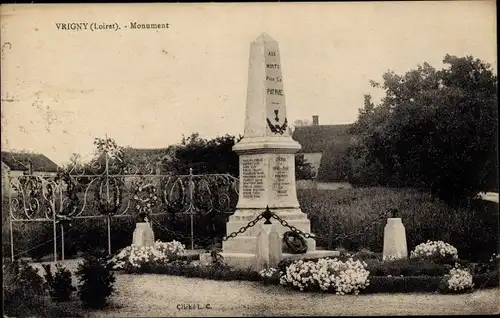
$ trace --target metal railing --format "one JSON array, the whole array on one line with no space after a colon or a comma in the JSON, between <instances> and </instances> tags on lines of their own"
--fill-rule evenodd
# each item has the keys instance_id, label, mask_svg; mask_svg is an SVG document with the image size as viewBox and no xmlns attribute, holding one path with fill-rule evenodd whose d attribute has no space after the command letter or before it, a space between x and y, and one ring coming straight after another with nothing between
<instances>
[{"instance_id":1,"label":"metal railing","mask_svg":"<svg viewBox=\"0 0 500 318\"><path fill-rule=\"evenodd\" d=\"M57 261L57 240L61 237L62 259L64 259L64 244L65 230L76 220L100 219L106 221L108 251L111 255L111 227L112 219L125 217L142 220L146 217L153 222L155 216L170 214L189 216L190 220L191 248L194 249L194 220L197 215L222 216L226 218L234 212L238 196L239 180L228 174L194 174L192 169L185 175L168 173L162 174L159 163L136 164L130 161L125 162L124 158L116 155L113 148L105 145L98 156L85 166L76 164L56 175L32 175L8 176L9 212L11 256L14 260L14 247L13 224L19 222L53 222L54 261ZM61 235L57 234L59 228Z\"/></svg>"}]
</instances>

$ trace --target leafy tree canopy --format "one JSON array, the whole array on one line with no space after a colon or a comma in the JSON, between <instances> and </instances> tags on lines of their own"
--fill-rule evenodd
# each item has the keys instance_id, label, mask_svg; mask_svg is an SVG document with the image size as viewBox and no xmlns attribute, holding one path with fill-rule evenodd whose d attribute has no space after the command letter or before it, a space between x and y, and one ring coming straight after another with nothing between
<instances>
[{"instance_id":1,"label":"leafy tree canopy","mask_svg":"<svg viewBox=\"0 0 500 318\"><path fill-rule=\"evenodd\" d=\"M369 94L365 96L364 108L359 110L359 118L351 130L360 137L358 145L348 150L350 165L349 179L359 185L370 185L374 183L387 186L427 188L450 202L475 195L478 191L490 191L498 186L497 136L498 128L498 106L497 77L488 64L471 56L461 57L446 55L443 61L448 67L438 70L426 63L402 75L390 71L383 75L383 84L371 82L372 86L382 88L386 94L376 106Z\"/></svg>"}]
</instances>

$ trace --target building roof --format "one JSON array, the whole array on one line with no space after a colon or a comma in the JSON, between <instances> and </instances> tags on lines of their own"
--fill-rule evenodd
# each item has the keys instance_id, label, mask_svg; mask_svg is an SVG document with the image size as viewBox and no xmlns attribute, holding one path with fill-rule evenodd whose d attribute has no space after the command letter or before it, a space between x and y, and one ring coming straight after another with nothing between
<instances>
[{"instance_id":1,"label":"building roof","mask_svg":"<svg viewBox=\"0 0 500 318\"><path fill-rule=\"evenodd\" d=\"M348 131L352 124L340 124L338 125L318 125L302 126L296 127L292 135L292 138L301 144L302 148L300 152L303 153L321 153L325 151L331 143L350 144L353 136Z\"/></svg>"},{"instance_id":2,"label":"building roof","mask_svg":"<svg viewBox=\"0 0 500 318\"><path fill-rule=\"evenodd\" d=\"M57 172L59 168L57 164L44 155L43 154L29 153L5 152L1 151L1 161L6 165L12 170L17 171L25 171L29 169L29 162L31 162L33 171L40 172Z\"/></svg>"}]
</instances>

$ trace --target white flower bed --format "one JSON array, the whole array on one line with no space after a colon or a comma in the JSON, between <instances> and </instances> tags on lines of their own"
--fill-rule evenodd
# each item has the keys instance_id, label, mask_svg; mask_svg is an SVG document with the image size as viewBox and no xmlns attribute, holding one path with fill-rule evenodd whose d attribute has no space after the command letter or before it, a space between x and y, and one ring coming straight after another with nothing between
<instances>
[{"instance_id":1,"label":"white flower bed","mask_svg":"<svg viewBox=\"0 0 500 318\"><path fill-rule=\"evenodd\" d=\"M321 259L316 262L299 260L291 264L287 269L285 274L281 277L280 282L283 285L291 285L301 290L317 287L324 291L331 290L336 292L336 294L341 295L352 293L357 295L359 291L369 285L368 277L369 273L366 269L366 263L359 260L355 261L351 258L345 262L336 259Z\"/></svg>"},{"instance_id":2,"label":"white flower bed","mask_svg":"<svg viewBox=\"0 0 500 318\"><path fill-rule=\"evenodd\" d=\"M185 246L179 242L174 240L175 241L167 242L155 241L154 246L142 247L132 245L123 249L111 260L114 264L114 269L119 270L124 269L129 265L138 269L148 264L152 264L165 263L178 256L185 254Z\"/></svg>"},{"instance_id":3,"label":"white flower bed","mask_svg":"<svg viewBox=\"0 0 500 318\"><path fill-rule=\"evenodd\" d=\"M429 239L426 243L422 243L416 246L414 250L411 253L410 258L447 258L451 257L453 259L458 259L458 252L456 248L449 244L442 241L431 241Z\"/></svg>"},{"instance_id":4,"label":"white flower bed","mask_svg":"<svg viewBox=\"0 0 500 318\"><path fill-rule=\"evenodd\" d=\"M185 249L185 245L177 241L166 242L162 242L158 240L158 241L155 242L154 246L156 250L160 251L166 255L168 257L173 257L181 255L185 255L186 250Z\"/></svg>"},{"instance_id":5,"label":"white flower bed","mask_svg":"<svg viewBox=\"0 0 500 318\"><path fill-rule=\"evenodd\" d=\"M472 274L467 269L463 269L456 265L451 269L449 274L445 276L446 282L449 289L457 292L470 290L474 287L473 278Z\"/></svg>"},{"instance_id":6,"label":"white flower bed","mask_svg":"<svg viewBox=\"0 0 500 318\"><path fill-rule=\"evenodd\" d=\"M276 274L277 270L276 268L271 268L267 269L264 269L259 272L259 275L263 278L270 278L274 275Z\"/></svg>"}]
</instances>

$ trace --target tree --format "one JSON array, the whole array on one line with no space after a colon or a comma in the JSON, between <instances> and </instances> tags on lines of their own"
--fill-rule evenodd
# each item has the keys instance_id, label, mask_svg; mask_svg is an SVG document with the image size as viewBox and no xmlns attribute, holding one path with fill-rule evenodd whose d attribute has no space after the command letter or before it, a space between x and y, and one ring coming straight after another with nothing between
<instances>
[{"instance_id":1,"label":"tree","mask_svg":"<svg viewBox=\"0 0 500 318\"><path fill-rule=\"evenodd\" d=\"M226 173L237 176L239 171L238 156L231 148L241 139L241 136L233 136L227 135L214 138L210 140L201 138L198 133L194 133L187 137L183 136L181 143L175 150L175 157L170 163L179 174L188 174L191 167L195 174L203 174Z\"/></svg>"},{"instance_id":2,"label":"tree","mask_svg":"<svg viewBox=\"0 0 500 318\"><path fill-rule=\"evenodd\" d=\"M415 187L428 189L450 202L473 196L481 191L487 191L494 187L498 187L498 162L497 153L498 109L497 78L489 65L471 56L459 57L446 55L443 61L448 67L438 70L426 63L402 76L389 71L383 75L383 84L372 82L372 86L381 88L386 92L379 105L373 103L370 96L366 94L364 108L360 109L358 119L353 128L353 133L360 135L360 143L348 150L351 167L349 178L360 184L369 184L374 182L380 185L399 187Z\"/></svg>"},{"instance_id":3,"label":"tree","mask_svg":"<svg viewBox=\"0 0 500 318\"><path fill-rule=\"evenodd\" d=\"M221 174L226 173L239 177L239 157L237 153L232 150L233 146L242 139L242 135L236 136L227 135L208 140L201 138L198 133L194 133L187 137L183 136L182 140L180 145L176 147L174 158L169 163L174 171L180 174L189 174L189 168L193 168L193 172L197 174L213 174L217 173ZM295 162L296 177L299 179L312 179L313 175L312 166L304 159L303 155L297 155Z\"/></svg>"},{"instance_id":4,"label":"tree","mask_svg":"<svg viewBox=\"0 0 500 318\"><path fill-rule=\"evenodd\" d=\"M295 120L293 125L296 127L303 126L310 126L311 124L309 120L305 119L306 120L302 120L298 119L300 120Z\"/></svg>"},{"instance_id":5,"label":"tree","mask_svg":"<svg viewBox=\"0 0 500 318\"><path fill-rule=\"evenodd\" d=\"M315 176L312 165L304 158L304 154L296 154L295 157L295 171L296 179L301 180L310 180L314 178Z\"/></svg>"},{"instance_id":6,"label":"tree","mask_svg":"<svg viewBox=\"0 0 500 318\"><path fill-rule=\"evenodd\" d=\"M332 141L328 146L323 154L318 171L318 180L326 182L343 182L347 181L348 169L349 171L348 161L346 157L346 152L351 143L342 141Z\"/></svg>"}]
</instances>

